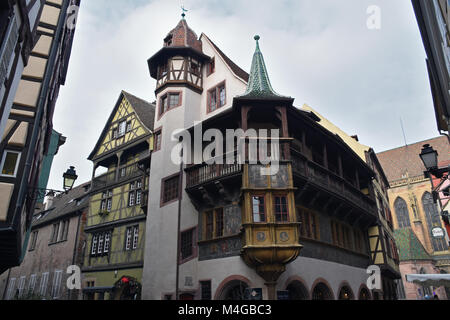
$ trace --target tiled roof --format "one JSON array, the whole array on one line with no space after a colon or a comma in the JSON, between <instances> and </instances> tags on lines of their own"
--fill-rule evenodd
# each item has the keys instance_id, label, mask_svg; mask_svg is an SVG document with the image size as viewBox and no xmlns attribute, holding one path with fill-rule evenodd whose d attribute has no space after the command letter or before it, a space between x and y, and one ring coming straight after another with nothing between
<instances>
[{"instance_id":1,"label":"tiled roof","mask_svg":"<svg viewBox=\"0 0 450 320\"><path fill-rule=\"evenodd\" d=\"M274 91L271 85L269 77L265 63L264 58L259 46L259 36L255 36L256 44L256 49L253 58L250 75L248 83L246 92L238 98L278 98L283 97Z\"/></svg>"},{"instance_id":2,"label":"tiled roof","mask_svg":"<svg viewBox=\"0 0 450 320\"><path fill-rule=\"evenodd\" d=\"M423 175L424 171L426 170L419 156L420 153L424 144L429 144L437 151L439 155L438 159L441 166L450 161L450 145L446 136L439 137L419 142L406 146L378 153L377 156L389 181L391 182L405 178L406 171L410 178Z\"/></svg>"},{"instance_id":3,"label":"tiled roof","mask_svg":"<svg viewBox=\"0 0 450 320\"><path fill-rule=\"evenodd\" d=\"M78 210L82 210L88 207L89 201L89 193L85 190L89 188L90 182L87 182L70 190L67 194L63 194L59 196L54 196L53 203L49 209L38 212L34 214L32 223L33 227L37 227L45 224L56 219L59 219Z\"/></svg>"},{"instance_id":4,"label":"tiled roof","mask_svg":"<svg viewBox=\"0 0 450 320\"><path fill-rule=\"evenodd\" d=\"M423 246L411 228L404 228L395 230L394 235L396 243L399 253L399 257L400 261L421 260L432 260L431 256L427 253Z\"/></svg>"},{"instance_id":5,"label":"tiled roof","mask_svg":"<svg viewBox=\"0 0 450 320\"><path fill-rule=\"evenodd\" d=\"M124 95L133 107L138 117L149 130L153 130L154 124L156 106L125 91L122 91Z\"/></svg>"}]
</instances>

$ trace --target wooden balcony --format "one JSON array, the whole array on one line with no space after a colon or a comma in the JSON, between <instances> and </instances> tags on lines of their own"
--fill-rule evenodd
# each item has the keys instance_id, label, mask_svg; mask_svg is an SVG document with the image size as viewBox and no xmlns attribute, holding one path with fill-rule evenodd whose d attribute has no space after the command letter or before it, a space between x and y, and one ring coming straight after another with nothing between
<instances>
[{"instance_id":1,"label":"wooden balcony","mask_svg":"<svg viewBox=\"0 0 450 320\"><path fill-rule=\"evenodd\" d=\"M139 169L138 163L133 163L135 164L120 167L119 170L114 170L94 178L93 181L93 190L102 189L100 188L105 188L111 185L135 178L137 179L143 175L143 171Z\"/></svg>"},{"instance_id":2,"label":"wooden balcony","mask_svg":"<svg viewBox=\"0 0 450 320\"><path fill-rule=\"evenodd\" d=\"M319 189L322 190L338 199L342 199L352 204L356 208L376 217L377 213L376 202L359 190L348 181L331 171L316 163L309 160L300 153L293 150L291 150L292 168L294 177L298 178Z\"/></svg>"},{"instance_id":3,"label":"wooden balcony","mask_svg":"<svg viewBox=\"0 0 450 320\"><path fill-rule=\"evenodd\" d=\"M232 176L242 174L242 164L214 164L210 165L206 164L202 164L200 165L196 165L186 168L187 178L187 183L186 188L192 188L206 183L211 182L217 179L224 178L228 176Z\"/></svg>"}]
</instances>

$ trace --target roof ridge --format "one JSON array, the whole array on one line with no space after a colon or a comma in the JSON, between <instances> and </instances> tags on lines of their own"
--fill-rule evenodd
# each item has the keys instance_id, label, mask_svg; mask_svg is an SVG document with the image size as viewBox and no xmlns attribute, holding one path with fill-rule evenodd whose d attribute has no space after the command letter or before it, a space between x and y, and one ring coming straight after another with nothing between
<instances>
[{"instance_id":1,"label":"roof ridge","mask_svg":"<svg viewBox=\"0 0 450 320\"><path fill-rule=\"evenodd\" d=\"M390 149L386 149L388 150L378 152L377 154L387 153L387 152L396 150L406 148L412 146L416 146L414 145L425 143L423 142L431 141L443 138L446 138L443 136L436 136L438 137L431 138L416 142L402 146L397 147Z\"/></svg>"},{"instance_id":2,"label":"roof ridge","mask_svg":"<svg viewBox=\"0 0 450 320\"><path fill-rule=\"evenodd\" d=\"M146 103L146 104L153 105L154 105L154 104L137 96L128 92L129 91L122 90L122 91L124 94L132 97Z\"/></svg>"}]
</instances>

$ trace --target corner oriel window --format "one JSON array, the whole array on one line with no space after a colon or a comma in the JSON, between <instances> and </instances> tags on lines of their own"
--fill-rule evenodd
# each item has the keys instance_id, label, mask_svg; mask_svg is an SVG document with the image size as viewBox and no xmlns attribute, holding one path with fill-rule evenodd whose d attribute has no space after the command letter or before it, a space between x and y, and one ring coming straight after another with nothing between
<instances>
[{"instance_id":1,"label":"corner oriel window","mask_svg":"<svg viewBox=\"0 0 450 320\"><path fill-rule=\"evenodd\" d=\"M288 206L287 196L283 195L281 196L275 196L274 199L275 218L276 222L287 222L289 221L289 217Z\"/></svg>"},{"instance_id":2,"label":"corner oriel window","mask_svg":"<svg viewBox=\"0 0 450 320\"><path fill-rule=\"evenodd\" d=\"M253 196L252 199L253 218L253 222L258 223L262 222L266 222L266 216L265 201L265 197L263 196Z\"/></svg>"}]
</instances>

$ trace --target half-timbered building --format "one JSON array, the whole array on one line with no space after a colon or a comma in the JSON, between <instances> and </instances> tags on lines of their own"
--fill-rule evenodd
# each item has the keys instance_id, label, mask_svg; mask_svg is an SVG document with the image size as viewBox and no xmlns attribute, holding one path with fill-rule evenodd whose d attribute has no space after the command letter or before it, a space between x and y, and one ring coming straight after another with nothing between
<instances>
[{"instance_id":1,"label":"half-timbered building","mask_svg":"<svg viewBox=\"0 0 450 320\"><path fill-rule=\"evenodd\" d=\"M366 285L368 277L365 269L374 262L370 253L368 229L377 225L378 213L372 182L375 173L343 140L320 125L320 119L312 112L303 111L293 105L294 99L276 93L271 86L258 38L250 75L227 57L209 37L203 34L198 38L183 18L164 40L164 47L148 60L151 76L157 81L156 96L155 132L159 134L151 163L150 185L153 189L149 196L143 286L143 299L272 299L372 299L372 294ZM279 135L258 137L258 146L270 145L270 158L278 163L278 169L261 161L253 162L250 155L259 153L250 147L253 136L234 137L230 140L241 143L245 151L241 159L223 163L212 161L225 155L239 153L239 149L211 148L208 142L215 142L229 130L246 132L253 130L278 130ZM183 128L181 153L179 140L173 134Z\"/></svg>"},{"instance_id":2,"label":"half-timbered building","mask_svg":"<svg viewBox=\"0 0 450 320\"><path fill-rule=\"evenodd\" d=\"M403 285L400 277L398 249L395 242L392 216L389 204L389 195L388 197L389 182L373 149L361 143L357 135L350 136L308 105L303 105L302 110L313 112L320 118L320 124L331 132L339 136L362 160L366 161L375 174L372 181L374 195L376 200L378 215L378 221L377 225L370 227L368 231L371 258L375 265L379 266L381 273L381 287L371 291L375 298L387 300L396 300L398 297L397 293Z\"/></svg>"},{"instance_id":3,"label":"half-timbered building","mask_svg":"<svg viewBox=\"0 0 450 320\"><path fill-rule=\"evenodd\" d=\"M42 198L36 195L36 189L40 181L47 181L40 177L45 157L48 153L49 145L53 134L52 121L54 110L58 96L60 85L64 85L70 56L75 29L75 20L67 21L74 14L70 9L71 5L77 8L81 0L49 0L43 2L42 8L36 8L38 1L26 1L32 10L38 22L36 26L36 38L32 45L28 63L21 75L9 114L2 114L2 121L6 120L0 144L0 254L2 258L0 262L0 269L6 268L17 265L22 261L30 234L31 221L35 208L36 199ZM39 11L43 12L38 16ZM24 5L24 1L19 1Z\"/></svg>"},{"instance_id":4,"label":"half-timbered building","mask_svg":"<svg viewBox=\"0 0 450 320\"><path fill-rule=\"evenodd\" d=\"M86 226L87 240L85 256L82 270L83 274L83 291L84 299L136 299L140 297L144 251L147 208L147 202L150 150L154 137L153 124L155 112L155 106L126 92L122 91L98 141L89 158L94 164L92 187ZM96 175L100 168L107 172Z\"/></svg>"}]
</instances>

